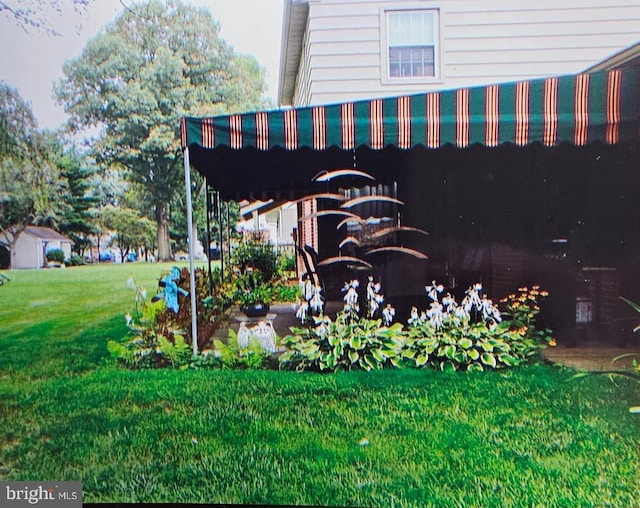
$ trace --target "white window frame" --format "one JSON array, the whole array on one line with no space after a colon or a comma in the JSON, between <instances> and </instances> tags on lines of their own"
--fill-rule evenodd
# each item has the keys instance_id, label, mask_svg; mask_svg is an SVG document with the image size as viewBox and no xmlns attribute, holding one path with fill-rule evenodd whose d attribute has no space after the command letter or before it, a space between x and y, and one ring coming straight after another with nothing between
<instances>
[{"instance_id":1,"label":"white window frame","mask_svg":"<svg viewBox=\"0 0 640 508\"><path fill-rule=\"evenodd\" d=\"M385 85L426 84L431 84L442 83L443 79L442 74L442 36L441 38L442 9L438 6L432 4L418 3L408 3L400 5L389 5L380 8L380 29L381 83ZM389 55L388 26L390 13L413 12L418 11L433 13L435 17L434 24L434 76L405 76L391 77L390 72Z\"/></svg>"}]
</instances>

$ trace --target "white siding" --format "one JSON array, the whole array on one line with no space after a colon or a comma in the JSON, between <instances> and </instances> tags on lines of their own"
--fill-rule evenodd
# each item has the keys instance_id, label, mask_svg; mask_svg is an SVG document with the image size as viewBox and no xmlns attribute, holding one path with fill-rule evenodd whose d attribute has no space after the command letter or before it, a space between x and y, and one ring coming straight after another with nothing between
<instances>
[{"instance_id":1,"label":"white siding","mask_svg":"<svg viewBox=\"0 0 640 508\"><path fill-rule=\"evenodd\" d=\"M419 92L429 90L470 86L579 72L640 40L640 0L462 0L311 0L293 104L297 106L328 103ZM381 11L388 8L402 8L406 6L440 9L441 77L435 81L412 84L384 83L382 72L381 38L384 32L381 22Z\"/></svg>"},{"instance_id":2,"label":"white siding","mask_svg":"<svg viewBox=\"0 0 640 508\"><path fill-rule=\"evenodd\" d=\"M22 233L16 242L15 249L15 256L13 259L13 268L41 268L44 263L43 244L36 238L27 233Z\"/></svg>"}]
</instances>

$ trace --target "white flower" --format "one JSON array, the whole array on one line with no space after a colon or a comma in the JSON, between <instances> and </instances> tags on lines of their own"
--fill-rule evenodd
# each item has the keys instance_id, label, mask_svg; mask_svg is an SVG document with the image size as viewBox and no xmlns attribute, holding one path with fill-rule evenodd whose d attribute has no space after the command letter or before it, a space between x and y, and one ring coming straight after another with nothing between
<instances>
[{"instance_id":1,"label":"white flower","mask_svg":"<svg viewBox=\"0 0 640 508\"><path fill-rule=\"evenodd\" d=\"M305 300L310 301L313 297L314 291L314 287L310 279L307 278L304 283L303 288L303 296Z\"/></svg>"},{"instance_id":2,"label":"white flower","mask_svg":"<svg viewBox=\"0 0 640 508\"><path fill-rule=\"evenodd\" d=\"M425 289L429 297L432 301L437 301L438 299L438 294L443 292L445 286L441 285L437 285L435 280L433 280L430 286L425 286Z\"/></svg>"},{"instance_id":3,"label":"white flower","mask_svg":"<svg viewBox=\"0 0 640 508\"><path fill-rule=\"evenodd\" d=\"M296 312L296 318L300 319L301 321L305 321L308 312L309 306L309 305L306 301L301 303Z\"/></svg>"},{"instance_id":4,"label":"white flower","mask_svg":"<svg viewBox=\"0 0 640 508\"><path fill-rule=\"evenodd\" d=\"M409 325L419 323L420 320L419 317L418 309L416 307L412 307L411 309L410 316L408 320Z\"/></svg>"},{"instance_id":5,"label":"white flower","mask_svg":"<svg viewBox=\"0 0 640 508\"><path fill-rule=\"evenodd\" d=\"M387 304L385 308L382 311L382 315L385 325L389 326L392 322L395 316L395 309L389 304Z\"/></svg>"},{"instance_id":6,"label":"white flower","mask_svg":"<svg viewBox=\"0 0 640 508\"><path fill-rule=\"evenodd\" d=\"M359 312L358 300L358 296L357 289L359 285L358 280L353 280L343 286L343 291L346 293L343 299L345 303L344 308L346 312L352 311Z\"/></svg>"},{"instance_id":7,"label":"white flower","mask_svg":"<svg viewBox=\"0 0 640 508\"><path fill-rule=\"evenodd\" d=\"M323 316L319 318L315 318L317 325L315 329L316 333L322 338L325 338L328 333L330 332L330 328L331 320L328 316Z\"/></svg>"},{"instance_id":8,"label":"white flower","mask_svg":"<svg viewBox=\"0 0 640 508\"><path fill-rule=\"evenodd\" d=\"M367 296L369 315L372 318L384 301L384 297L379 294L381 287L380 283L373 283L373 276L369 276L369 281L367 285Z\"/></svg>"},{"instance_id":9,"label":"white flower","mask_svg":"<svg viewBox=\"0 0 640 508\"><path fill-rule=\"evenodd\" d=\"M441 328L443 324L443 317L444 315L442 311L444 307L438 302L435 301L431 303L430 309L426 313L429 320L432 325L436 328Z\"/></svg>"},{"instance_id":10,"label":"white flower","mask_svg":"<svg viewBox=\"0 0 640 508\"><path fill-rule=\"evenodd\" d=\"M136 289L136 285L135 281L133 277L129 277L126 282L127 287L134 290Z\"/></svg>"},{"instance_id":11,"label":"white flower","mask_svg":"<svg viewBox=\"0 0 640 508\"><path fill-rule=\"evenodd\" d=\"M132 322L133 319L130 313L128 313L125 315L125 319L127 326L130 326Z\"/></svg>"},{"instance_id":12,"label":"white flower","mask_svg":"<svg viewBox=\"0 0 640 508\"><path fill-rule=\"evenodd\" d=\"M469 313L464 306L460 306L455 308L454 315L457 317L463 320L467 321L471 318Z\"/></svg>"},{"instance_id":13,"label":"white flower","mask_svg":"<svg viewBox=\"0 0 640 508\"><path fill-rule=\"evenodd\" d=\"M442 304L446 313L453 313L457 307L457 304L454 297L449 293L447 293L447 294L442 300Z\"/></svg>"},{"instance_id":14,"label":"white flower","mask_svg":"<svg viewBox=\"0 0 640 508\"><path fill-rule=\"evenodd\" d=\"M321 312L324 304L321 293L322 289L318 286L313 287L313 296L309 301L309 305L313 311L317 312Z\"/></svg>"},{"instance_id":15,"label":"white flower","mask_svg":"<svg viewBox=\"0 0 640 508\"><path fill-rule=\"evenodd\" d=\"M485 320L493 320L496 322L501 322L501 315L498 309L494 306L492 301L485 296L484 295L481 301L480 310Z\"/></svg>"},{"instance_id":16,"label":"white flower","mask_svg":"<svg viewBox=\"0 0 640 508\"><path fill-rule=\"evenodd\" d=\"M480 297L480 292L482 288L481 284L477 283L470 288L466 291L466 295L463 300L462 304L467 312L471 312L474 308L480 310L482 307L482 303Z\"/></svg>"}]
</instances>

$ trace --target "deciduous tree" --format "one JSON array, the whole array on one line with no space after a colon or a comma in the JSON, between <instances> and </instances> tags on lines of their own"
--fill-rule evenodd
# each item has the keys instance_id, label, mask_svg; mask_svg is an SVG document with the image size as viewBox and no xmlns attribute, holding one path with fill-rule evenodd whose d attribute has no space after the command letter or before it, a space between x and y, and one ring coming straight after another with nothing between
<instances>
[{"instance_id":1,"label":"deciduous tree","mask_svg":"<svg viewBox=\"0 0 640 508\"><path fill-rule=\"evenodd\" d=\"M11 253L11 267L15 258L15 245L20 235L29 224L52 225L56 221L58 199L63 187L56 165L52 162L61 149L57 139L52 133L39 131L29 104L21 98L18 92L0 81L0 242L8 246Z\"/></svg>"},{"instance_id":2,"label":"deciduous tree","mask_svg":"<svg viewBox=\"0 0 640 508\"><path fill-rule=\"evenodd\" d=\"M207 10L184 4L180 0L154 1L135 5L124 12L101 33L89 42L79 57L64 64L65 77L56 84L55 94L70 115L71 128L102 127L101 140L97 147L101 156L107 163L118 164L126 168L129 179L142 185L153 210L157 227L158 258L162 260L171 258L169 227L172 208L179 188L183 186L182 157L179 136L179 121L182 116L219 114L263 107L264 71L252 57L239 56L219 37L219 26Z\"/></svg>"}]
</instances>

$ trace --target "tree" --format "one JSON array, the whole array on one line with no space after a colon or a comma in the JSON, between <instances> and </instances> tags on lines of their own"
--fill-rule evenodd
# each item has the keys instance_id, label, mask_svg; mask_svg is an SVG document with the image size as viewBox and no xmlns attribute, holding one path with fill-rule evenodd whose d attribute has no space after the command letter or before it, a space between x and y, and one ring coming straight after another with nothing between
<instances>
[{"instance_id":1,"label":"tree","mask_svg":"<svg viewBox=\"0 0 640 508\"><path fill-rule=\"evenodd\" d=\"M38 131L36 122L29 104L22 99L18 92L0 81L0 242L6 245L11 253L11 267L14 263L15 253L15 245L20 235L29 224L53 225L56 219L60 193L63 188L56 165L52 162L60 151L60 145L57 138L51 133Z\"/></svg>"},{"instance_id":2,"label":"tree","mask_svg":"<svg viewBox=\"0 0 640 508\"><path fill-rule=\"evenodd\" d=\"M129 208L118 208L109 206L104 208L101 214L101 222L105 228L114 232L113 243L119 248L122 260L125 260L130 252L136 252L140 249L149 250L153 247L154 229L154 223L148 219L141 217L137 211Z\"/></svg>"},{"instance_id":3,"label":"tree","mask_svg":"<svg viewBox=\"0 0 640 508\"><path fill-rule=\"evenodd\" d=\"M67 183L63 198L66 207L61 213L59 225L59 230L74 242L73 250L82 257L86 249L91 247L91 237L97 234L99 230L95 220L95 216L100 199L90 189L90 179L97 170L89 165L87 158L76 152L69 150L59 160L57 164L61 172L61 177Z\"/></svg>"},{"instance_id":4,"label":"tree","mask_svg":"<svg viewBox=\"0 0 640 508\"><path fill-rule=\"evenodd\" d=\"M239 56L219 37L219 26L207 10L184 4L178 0L153 0L146 4L139 4L124 12L101 33L90 41L77 59L66 62L63 69L65 77L56 84L55 95L70 116L70 128L102 127L101 139L97 147L102 158L107 164L118 164L125 168L129 179L141 185L153 211L157 227L158 258L164 261L171 258L169 227L172 207L183 181L181 149L179 139L179 121L182 116L219 114L263 107L265 103L261 98L265 88L264 73L253 57Z\"/></svg>"},{"instance_id":5,"label":"tree","mask_svg":"<svg viewBox=\"0 0 640 508\"><path fill-rule=\"evenodd\" d=\"M23 99L17 90L11 87L5 81L0 81L0 160L8 157L27 158L33 153L33 137L37 130L37 122L33 114L30 104Z\"/></svg>"}]
</instances>

